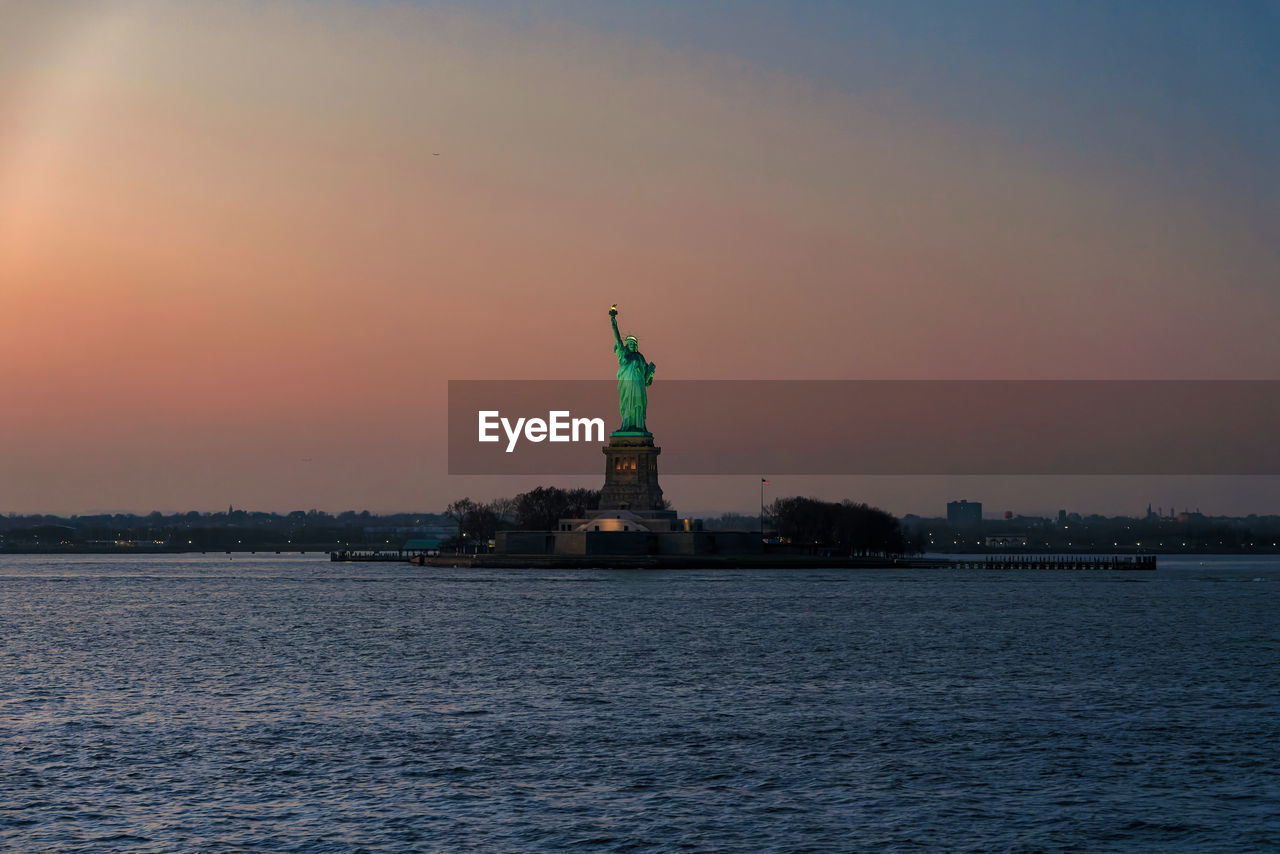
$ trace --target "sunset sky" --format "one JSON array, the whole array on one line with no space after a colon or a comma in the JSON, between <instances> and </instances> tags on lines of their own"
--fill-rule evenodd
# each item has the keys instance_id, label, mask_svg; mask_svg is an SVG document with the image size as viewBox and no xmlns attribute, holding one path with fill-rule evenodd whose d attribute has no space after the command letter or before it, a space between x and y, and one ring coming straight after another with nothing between
<instances>
[{"instance_id":1,"label":"sunset sky","mask_svg":"<svg viewBox=\"0 0 1280 854\"><path fill-rule=\"evenodd\" d=\"M0 2L0 512L221 509L436 510L463 494L482 499L530 488L538 479L446 475L446 384L449 379L599 379L615 372L606 311L612 302L664 379L1280 379L1280 9L1275 3L528 2ZM948 498L983 500L990 510L1138 512L1151 503L1231 513L1280 513L1280 478L777 478L773 490L866 500L898 513L941 514ZM664 479L665 493L682 512L752 509L759 478Z\"/></svg>"}]
</instances>

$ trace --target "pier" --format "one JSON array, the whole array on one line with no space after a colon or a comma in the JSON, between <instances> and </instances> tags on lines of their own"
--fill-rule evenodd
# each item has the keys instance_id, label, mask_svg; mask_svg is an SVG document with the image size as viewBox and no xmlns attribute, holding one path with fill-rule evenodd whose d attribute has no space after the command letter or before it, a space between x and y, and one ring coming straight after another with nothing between
<instances>
[{"instance_id":1,"label":"pier","mask_svg":"<svg viewBox=\"0 0 1280 854\"><path fill-rule=\"evenodd\" d=\"M1063 555L988 555L953 558L950 562L951 567L957 569L1012 570L1065 570L1078 571L1099 570L1112 571L1135 570L1154 571L1157 567L1156 555L1095 555L1067 554Z\"/></svg>"},{"instance_id":2,"label":"pier","mask_svg":"<svg viewBox=\"0 0 1280 854\"><path fill-rule=\"evenodd\" d=\"M432 550L403 549L361 550L344 549L344 550L330 552L330 562L408 562L414 558L427 554Z\"/></svg>"}]
</instances>

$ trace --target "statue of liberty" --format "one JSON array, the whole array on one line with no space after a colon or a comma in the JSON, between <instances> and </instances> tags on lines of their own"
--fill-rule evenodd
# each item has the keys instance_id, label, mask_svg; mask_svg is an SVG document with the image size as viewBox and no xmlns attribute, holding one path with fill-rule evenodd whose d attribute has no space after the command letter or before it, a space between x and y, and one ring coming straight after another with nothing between
<instances>
[{"instance_id":1,"label":"statue of liberty","mask_svg":"<svg viewBox=\"0 0 1280 854\"><path fill-rule=\"evenodd\" d=\"M613 305L609 311L614 339L614 350L619 365L617 375L621 426L619 432L631 432L648 433L645 424L647 405L647 386L652 384L656 365L646 361L638 349L638 340L633 336L621 337L617 325L617 306Z\"/></svg>"}]
</instances>

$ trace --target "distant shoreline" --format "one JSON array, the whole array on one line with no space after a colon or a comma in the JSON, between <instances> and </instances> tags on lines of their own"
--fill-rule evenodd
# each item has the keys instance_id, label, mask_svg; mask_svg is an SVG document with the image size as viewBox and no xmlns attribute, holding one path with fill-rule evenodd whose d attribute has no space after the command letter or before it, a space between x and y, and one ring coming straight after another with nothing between
<instances>
[{"instance_id":1,"label":"distant shoreline","mask_svg":"<svg viewBox=\"0 0 1280 854\"><path fill-rule=\"evenodd\" d=\"M402 551L406 561L418 554L416 550L400 550L386 546L330 544L302 544L278 548L271 546L220 548L181 548L162 546L73 546L0 548L0 555L134 555L261 554L315 554L327 556L332 553L344 551L363 552L380 551L392 555ZM1280 548L1264 548L1231 550L1149 549L1136 550L1114 549L1037 550L979 549L946 552L933 550L925 553L931 557L911 555L898 558L900 562L943 559L960 559L982 556L1012 558L1054 555L1103 556L1186 556L1280 556ZM836 556L810 555L765 555L759 556L764 562L811 558L827 566L831 560L847 560ZM499 558L499 555L446 554L432 557L442 561ZM885 558L853 558L852 561L874 560L884 564Z\"/></svg>"}]
</instances>

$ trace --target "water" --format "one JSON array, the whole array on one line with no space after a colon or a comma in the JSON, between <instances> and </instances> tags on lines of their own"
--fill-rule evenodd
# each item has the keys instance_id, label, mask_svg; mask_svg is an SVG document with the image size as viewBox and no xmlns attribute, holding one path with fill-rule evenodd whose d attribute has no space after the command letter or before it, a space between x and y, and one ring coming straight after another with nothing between
<instances>
[{"instance_id":1,"label":"water","mask_svg":"<svg viewBox=\"0 0 1280 854\"><path fill-rule=\"evenodd\" d=\"M316 556L5 557L0 570L0 849L24 851L964 851L1280 851L1280 559L1165 559L1158 573L955 573L943 571L514 571L421 569L391 564L331 564Z\"/></svg>"}]
</instances>

